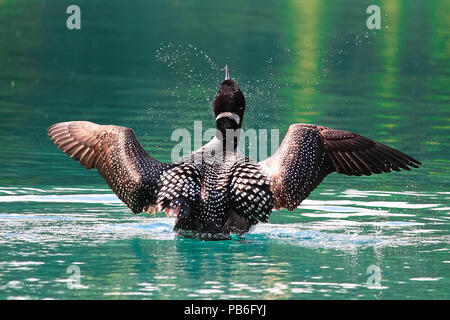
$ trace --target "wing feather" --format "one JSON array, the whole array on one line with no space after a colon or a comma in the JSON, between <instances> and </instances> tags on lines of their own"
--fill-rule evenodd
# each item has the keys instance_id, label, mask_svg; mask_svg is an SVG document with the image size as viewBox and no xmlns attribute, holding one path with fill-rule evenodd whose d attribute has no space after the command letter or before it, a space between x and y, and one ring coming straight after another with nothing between
<instances>
[{"instance_id":1,"label":"wing feather","mask_svg":"<svg viewBox=\"0 0 450 320\"><path fill-rule=\"evenodd\" d=\"M132 129L124 127L108 125L99 125L91 122L81 121L58 123L48 128L48 135L58 148L88 169L96 168L100 174L120 199L135 213L141 212L144 207L155 205L157 194L160 188L160 178L163 172L172 165L157 161L148 155L139 143Z\"/></svg>"},{"instance_id":2,"label":"wing feather","mask_svg":"<svg viewBox=\"0 0 450 320\"><path fill-rule=\"evenodd\" d=\"M274 195L274 209L285 208L293 211L327 175L333 172L342 174L358 176L376 174L393 171L410 170L410 167L417 168L421 163L413 158L399 151L388 146L364 137L349 131L339 130L307 124L293 124L289 129L281 145L274 155L260 163L271 178L272 182L271 189Z\"/></svg>"}]
</instances>

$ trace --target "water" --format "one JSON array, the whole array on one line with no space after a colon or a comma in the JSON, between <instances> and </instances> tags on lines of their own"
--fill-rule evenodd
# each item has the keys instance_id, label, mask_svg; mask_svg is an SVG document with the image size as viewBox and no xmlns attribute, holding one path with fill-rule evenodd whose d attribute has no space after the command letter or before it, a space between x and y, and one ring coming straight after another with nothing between
<instances>
[{"instance_id":1,"label":"water","mask_svg":"<svg viewBox=\"0 0 450 320\"><path fill-rule=\"evenodd\" d=\"M450 282L449 183L449 44L448 3L444 1L381 1L382 29L374 31L365 28L366 8L358 1L343 0L330 4L324 1L221 3L199 4L190 1L78 2L82 12L82 30L70 31L65 28L67 1L1 1L0 5L0 163L0 299L345 299L448 299ZM132 214L106 186L102 179L59 152L46 136L46 128L57 121L82 120L132 127L146 150L160 161L170 161L172 147L171 134L175 129L185 128L193 135L194 121L202 121L204 131L214 125L211 105L226 64L246 95L248 106L243 128L280 129L282 137L291 123L303 122L350 130L396 147L423 162L422 168L413 171L358 178L331 174L297 210L273 212L269 224L260 224L247 235L230 240L209 242L179 238L171 231L175 221L162 215Z\"/></svg>"}]
</instances>

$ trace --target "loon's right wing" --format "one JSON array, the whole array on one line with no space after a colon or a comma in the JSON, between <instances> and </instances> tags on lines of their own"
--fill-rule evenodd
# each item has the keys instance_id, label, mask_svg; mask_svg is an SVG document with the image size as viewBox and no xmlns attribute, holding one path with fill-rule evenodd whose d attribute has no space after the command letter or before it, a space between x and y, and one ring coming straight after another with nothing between
<instances>
[{"instance_id":1,"label":"loon's right wing","mask_svg":"<svg viewBox=\"0 0 450 320\"><path fill-rule=\"evenodd\" d=\"M58 148L88 169L96 168L117 196L135 213L139 213L145 208L155 206L157 194L161 186L160 179L163 172L172 166L158 161L148 155L138 141L132 129L124 127L109 125L100 125L85 121L68 122L58 123L48 128L48 135Z\"/></svg>"},{"instance_id":2,"label":"loon's right wing","mask_svg":"<svg viewBox=\"0 0 450 320\"><path fill-rule=\"evenodd\" d=\"M417 167L420 162L399 151L380 143L351 132L307 124L292 124L289 129L278 150L269 158L260 163L265 172L271 177L272 182L271 189L274 195L274 209L285 208L292 211L315 189L328 174L335 172L342 174L359 176L364 175L378 174L383 172L400 171L401 169L410 170L409 167Z\"/></svg>"}]
</instances>

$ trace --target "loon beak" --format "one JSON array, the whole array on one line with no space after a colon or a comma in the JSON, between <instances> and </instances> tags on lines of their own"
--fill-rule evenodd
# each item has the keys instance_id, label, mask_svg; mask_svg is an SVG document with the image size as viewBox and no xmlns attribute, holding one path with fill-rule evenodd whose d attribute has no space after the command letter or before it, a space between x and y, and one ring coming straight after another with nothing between
<instances>
[{"instance_id":1,"label":"loon beak","mask_svg":"<svg viewBox=\"0 0 450 320\"><path fill-rule=\"evenodd\" d=\"M229 74L228 65L226 65L225 68L225 80L229 80L231 79Z\"/></svg>"}]
</instances>

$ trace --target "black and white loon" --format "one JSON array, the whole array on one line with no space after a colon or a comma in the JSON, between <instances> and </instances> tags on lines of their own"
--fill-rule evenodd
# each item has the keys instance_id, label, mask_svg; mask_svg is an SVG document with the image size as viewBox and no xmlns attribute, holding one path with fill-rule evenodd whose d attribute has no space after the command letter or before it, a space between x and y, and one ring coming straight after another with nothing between
<instances>
[{"instance_id":1,"label":"black and white loon","mask_svg":"<svg viewBox=\"0 0 450 320\"><path fill-rule=\"evenodd\" d=\"M113 125L99 125L91 122L79 121L58 123L48 129L48 136L61 150L88 169L96 168L114 192L134 213L164 211L170 216L176 216L175 230L191 232L198 234L243 234L259 222L267 222L272 211L284 208L293 211L321 182L331 172L357 176L417 168L420 162L390 147L354 133L310 124L292 124L278 149L269 159L259 162L248 158L238 151L237 144L245 110L245 98L235 81L230 77L226 66L226 79L221 83L213 104L217 129L216 137L197 151L175 163L163 163L152 158L140 145L132 129Z\"/></svg>"}]
</instances>

